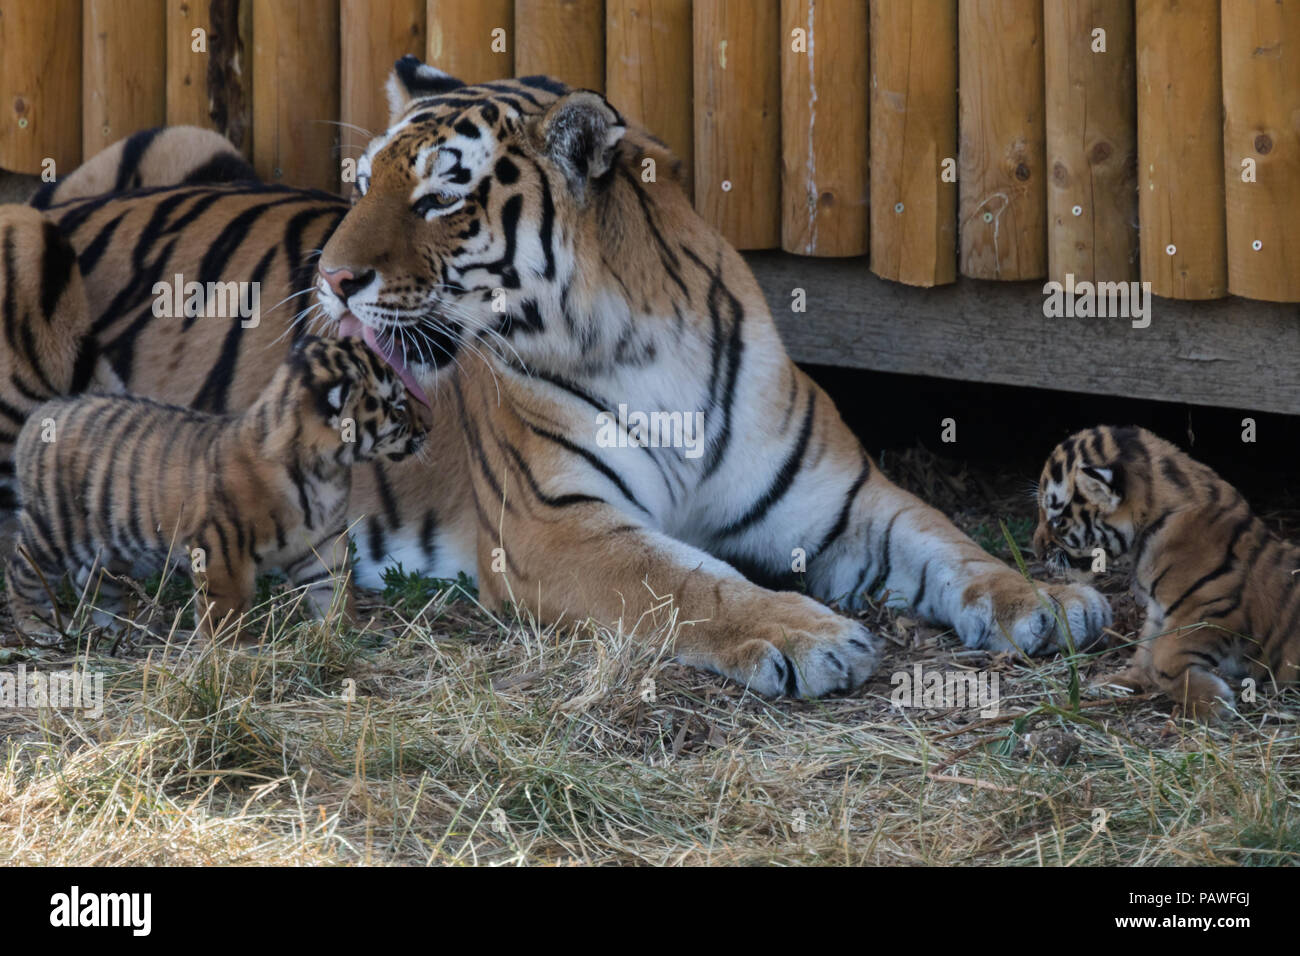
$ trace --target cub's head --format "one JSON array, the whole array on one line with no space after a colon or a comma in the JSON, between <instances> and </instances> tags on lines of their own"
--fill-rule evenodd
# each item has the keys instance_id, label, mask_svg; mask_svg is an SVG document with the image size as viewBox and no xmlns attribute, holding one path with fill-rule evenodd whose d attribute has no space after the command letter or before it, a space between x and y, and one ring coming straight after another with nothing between
<instances>
[{"instance_id":1,"label":"cub's head","mask_svg":"<svg viewBox=\"0 0 1300 956\"><path fill-rule=\"evenodd\" d=\"M420 450L426 437L407 400L406 389L393 370L357 339L335 340L306 336L297 342L287 363L291 392L297 391L300 440L328 453L338 464L349 465L383 457L396 462Z\"/></svg>"},{"instance_id":2,"label":"cub's head","mask_svg":"<svg viewBox=\"0 0 1300 956\"><path fill-rule=\"evenodd\" d=\"M590 263L577 262L578 250L599 245L590 239L597 229L617 230L620 218L600 206L620 174L620 149L625 167L654 146L640 130L625 144L626 122L600 95L538 76L469 86L409 56L398 62L388 84L391 127L373 140L357 162L355 203L322 250L317 277L318 302L343 336L360 336L395 368L418 399L434 386L437 370L485 348L527 359L552 355L567 323L573 334L569 302L578 297L593 298L594 273L601 271L599 249ZM664 150L661 179L672 179L673 158ZM650 246L640 246L646 258L655 259Z\"/></svg>"},{"instance_id":3,"label":"cub's head","mask_svg":"<svg viewBox=\"0 0 1300 956\"><path fill-rule=\"evenodd\" d=\"M1101 426L1076 433L1055 448L1046 462L1037 488L1038 522L1033 541L1035 552L1040 559L1063 568L1068 557L1091 558L1094 548L1102 547L1111 558L1127 553L1140 529L1139 490L1146 485L1151 449L1159 440L1141 428Z\"/></svg>"}]
</instances>

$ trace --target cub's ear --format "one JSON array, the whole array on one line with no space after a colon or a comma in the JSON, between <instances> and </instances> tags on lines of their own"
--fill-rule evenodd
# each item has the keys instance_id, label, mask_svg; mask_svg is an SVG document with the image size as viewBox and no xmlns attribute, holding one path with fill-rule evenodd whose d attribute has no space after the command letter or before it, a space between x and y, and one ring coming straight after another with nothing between
<instances>
[{"instance_id":1,"label":"cub's ear","mask_svg":"<svg viewBox=\"0 0 1300 956\"><path fill-rule=\"evenodd\" d=\"M1091 502L1106 505L1113 508L1119 504L1123 496L1123 470L1117 463L1109 466L1099 466L1081 465L1076 483L1077 489Z\"/></svg>"},{"instance_id":2,"label":"cub's ear","mask_svg":"<svg viewBox=\"0 0 1300 956\"><path fill-rule=\"evenodd\" d=\"M600 94L587 90L580 90L565 95L553 103L537 124L535 134L544 153L563 171L570 189L576 196L583 196L589 182L605 174L613 163L616 147L626 131L626 125L622 117Z\"/></svg>"},{"instance_id":3,"label":"cub's ear","mask_svg":"<svg viewBox=\"0 0 1300 956\"><path fill-rule=\"evenodd\" d=\"M416 56L409 54L396 61L386 85L386 93L390 113L389 124L394 125L411 101L417 98L449 92L464 86L463 82L431 66L425 64Z\"/></svg>"}]
</instances>

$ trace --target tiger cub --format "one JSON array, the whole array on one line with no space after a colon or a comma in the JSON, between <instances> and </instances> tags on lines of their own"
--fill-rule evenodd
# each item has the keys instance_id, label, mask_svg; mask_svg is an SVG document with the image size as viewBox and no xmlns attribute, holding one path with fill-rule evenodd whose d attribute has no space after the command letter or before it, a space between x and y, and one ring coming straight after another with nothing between
<instances>
[{"instance_id":1,"label":"tiger cub","mask_svg":"<svg viewBox=\"0 0 1300 956\"><path fill-rule=\"evenodd\" d=\"M1038 488L1038 523L1034 538L1035 553L1050 563L1064 563L1064 553L1083 558L1099 547L1111 556L1131 554L1135 597L1146 612L1146 621L1129 669L1110 682L1138 689L1157 688L1181 703L1194 717L1218 716L1235 698L1229 682L1248 677L1284 684L1300 677L1300 547L1279 538L1254 514L1240 493L1215 473L1168 442L1139 427L1099 427L1079 432L1058 446L1047 461Z\"/></svg>"},{"instance_id":2,"label":"tiger cub","mask_svg":"<svg viewBox=\"0 0 1300 956\"><path fill-rule=\"evenodd\" d=\"M324 617L335 595L335 578L345 574L350 564L344 525L352 465L382 457L397 461L419 450L426 436L407 406L405 387L389 367L360 341L303 337L245 413L221 417L129 396L105 395L57 399L40 406L23 427L14 449L20 502L18 539L5 570L10 608L21 631L35 640L50 638L51 591L68 571L78 588L99 589L99 623L111 621L105 607L120 610L121 590L99 567L115 575L157 568L168 561L190 569L198 593L196 608L200 631L211 637L229 616L249 610L258 569L279 568L304 592L311 610ZM350 613L350 587L344 579L344 614Z\"/></svg>"}]
</instances>

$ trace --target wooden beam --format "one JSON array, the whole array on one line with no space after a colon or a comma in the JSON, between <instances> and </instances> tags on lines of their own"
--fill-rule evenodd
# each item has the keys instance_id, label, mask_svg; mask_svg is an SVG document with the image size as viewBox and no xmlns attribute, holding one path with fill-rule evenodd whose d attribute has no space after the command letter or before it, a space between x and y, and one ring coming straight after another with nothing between
<instances>
[{"instance_id":1,"label":"wooden beam","mask_svg":"<svg viewBox=\"0 0 1300 956\"><path fill-rule=\"evenodd\" d=\"M769 251L745 254L771 306L783 338L796 361L900 373L1300 415L1300 307L1234 298L1198 301L1151 298L1150 327L1136 330L1126 318L1046 318L1042 282L991 282L963 278L951 285L921 290L876 278L861 259L817 259ZM791 291L799 287L807 292L807 312L791 313Z\"/></svg>"}]
</instances>

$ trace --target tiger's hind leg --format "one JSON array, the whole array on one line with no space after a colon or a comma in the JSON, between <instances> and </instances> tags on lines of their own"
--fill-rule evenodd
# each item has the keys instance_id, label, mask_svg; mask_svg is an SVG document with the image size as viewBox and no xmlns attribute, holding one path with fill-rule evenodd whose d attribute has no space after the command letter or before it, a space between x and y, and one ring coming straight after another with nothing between
<instances>
[{"instance_id":1,"label":"tiger's hind leg","mask_svg":"<svg viewBox=\"0 0 1300 956\"><path fill-rule=\"evenodd\" d=\"M1235 701L1235 694L1227 682L1205 664L1214 655L1207 655L1203 649L1208 632L1193 622L1166 621L1162 629L1149 643L1149 655L1141 660L1152 683L1182 707L1188 716L1203 720L1223 718Z\"/></svg>"},{"instance_id":2,"label":"tiger's hind leg","mask_svg":"<svg viewBox=\"0 0 1300 956\"><path fill-rule=\"evenodd\" d=\"M0 323L6 334L0 344L0 509L16 508L13 450L17 435L31 412L44 401L101 384L111 388L111 373L99 358L92 334L88 307L76 253L59 229L39 212L21 205L0 206Z\"/></svg>"}]
</instances>

